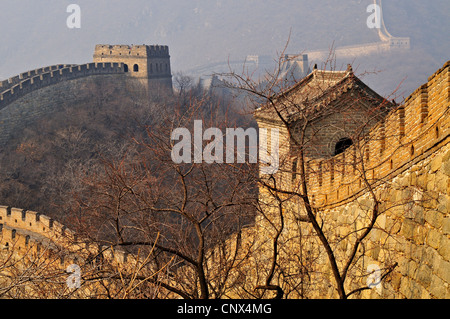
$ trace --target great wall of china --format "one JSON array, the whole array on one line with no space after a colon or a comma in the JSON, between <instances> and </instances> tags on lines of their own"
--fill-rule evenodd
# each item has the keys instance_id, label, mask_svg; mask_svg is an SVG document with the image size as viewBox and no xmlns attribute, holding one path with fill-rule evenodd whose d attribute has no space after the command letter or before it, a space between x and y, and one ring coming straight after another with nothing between
<instances>
[{"instance_id":1,"label":"great wall of china","mask_svg":"<svg viewBox=\"0 0 450 319\"><path fill-rule=\"evenodd\" d=\"M380 40L379 42L368 43L356 45L342 46L333 48L333 52L329 52L332 49L324 50L309 51L305 52L310 60L323 61L328 60L330 53L332 53L339 58L348 58L367 55L376 54L398 49L401 50L409 50L411 45L409 37L395 37L390 34L387 29L384 21L382 7L382 0L374 0L374 5L381 10L379 15L380 19L379 24L380 28L377 29Z\"/></svg>"},{"instance_id":2,"label":"great wall of china","mask_svg":"<svg viewBox=\"0 0 450 319\"><path fill-rule=\"evenodd\" d=\"M142 93L147 93L155 88L161 91L172 88L172 81L169 50L167 46L153 45L97 45L93 56L95 62L78 65L56 65L25 72L0 82L0 147L4 146L15 132L13 131L21 130L38 118L62 108L67 101L78 102L81 98L82 87L95 85L97 79L119 89L125 89L131 92L138 90Z\"/></svg>"},{"instance_id":3,"label":"great wall of china","mask_svg":"<svg viewBox=\"0 0 450 319\"><path fill-rule=\"evenodd\" d=\"M340 59L348 61L356 57L367 56L375 54L381 54L394 51L408 51L411 47L411 41L410 37L397 37L390 34L385 24L382 7L382 0L373 0L373 4L380 10L379 20L379 26L376 30L379 41L352 45L338 46L334 46L324 49L308 50L302 51L300 55L296 54L292 55L291 63L295 62L299 63L299 70L303 71L303 76L306 76L309 68L308 61L313 61L318 64L321 62L332 61L335 59ZM272 70L275 57L267 55L250 54L243 60L236 59L223 62L215 62L205 65L198 66L189 70L190 73L203 77L209 78L210 74L219 73L228 73L230 69L239 70L243 67L250 70L259 70L261 76L263 76L267 70Z\"/></svg>"},{"instance_id":4,"label":"great wall of china","mask_svg":"<svg viewBox=\"0 0 450 319\"><path fill-rule=\"evenodd\" d=\"M429 154L446 145L450 136L449 99L449 76L450 62L448 62L433 75L429 77L428 82L421 86L406 99L404 103L391 112L384 120L371 129L367 143L361 146L364 150L357 150L353 147L346 151L327 160L313 160L309 161L309 167L314 174L310 181L311 190L319 206L340 205L364 190L364 186L360 179L355 177L352 164L357 153L364 153L366 169L369 173L369 179L373 180L390 178L405 171L408 167L426 158Z\"/></svg>"},{"instance_id":5,"label":"great wall of china","mask_svg":"<svg viewBox=\"0 0 450 319\"><path fill-rule=\"evenodd\" d=\"M112 251L110 247L89 245L88 241L79 237L72 231L60 223L47 216L32 211L28 211L4 206L0 206L0 243L3 248L10 248L18 252L27 253L31 250L35 251L39 249L54 249L58 252L62 247L73 255L75 259L66 258L61 260L61 267L64 268L73 263L77 258L79 263L81 262L80 257L90 254L102 254L108 258L114 257L118 263L125 263L134 257L119 250Z\"/></svg>"},{"instance_id":6,"label":"great wall of china","mask_svg":"<svg viewBox=\"0 0 450 319\"><path fill-rule=\"evenodd\" d=\"M314 160L309 163L309 168L312 173L309 182L313 204L323 209L328 216L330 227L336 229L336 237L340 236L338 229L342 224L352 228L361 212L361 201L371 204L367 197L367 190L359 175L355 174L352 163L356 153L365 154L368 166L368 180L391 183L392 188L380 187L376 192L384 192L383 198L388 202L394 203L405 196L423 204L414 206L409 204L401 205L381 219L378 226L366 247L370 255L362 264L375 263L385 266L392 259L398 260L399 265L381 291L374 289L364 292L363 296L371 298L450 298L450 219L449 215L450 199L450 118L450 62L429 77L428 82L419 88L371 130L368 144L359 152L353 147L329 160ZM13 251L19 255L42 249L68 250L73 258L62 258L58 267L65 269L68 265L79 261L79 257L101 252L122 264L133 263L134 257L119 251L113 251L106 247L92 247L63 225L39 213L0 205L0 246L2 254ZM24 112L31 114L27 107L40 99L32 94L46 90L49 97L57 93L50 89L86 78L120 76L128 71L128 63L111 52L116 48L120 54L132 54L130 48L119 46L101 46L97 51L107 55L108 51L117 62L96 62L79 65L57 65L30 71L0 82L0 133L10 119L6 109L28 103L25 111L14 114L14 128ZM410 38L394 38L387 30L381 14L380 42L335 48L335 55L348 57L386 51L394 49L410 49ZM326 261L321 256L317 265L317 282L321 283L311 297L337 297L333 290ZM271 232L259 218L255 227L244 231L242 242L265 241ZM310 59L322 59L328 56L329 50L307 52ZM287 242L295 227L295 221L289 220L290 230L284 235ZM339 253L347 254L347 243L343 239L338 248ZM135 72L150 71L151 64L145 67L137 68ZM291 172L282 178L291 182ZM387 228L391 230L388 235L383 230ZM382 1L373 1L380 6ZM62 86L57 92L65 90ZM158 66L163 69L159 61Z\"/></svg>"},{"instance_id":7,"label":"great wall of china","mask_svg":"<svg viewBox=\"0 0 450 319\"><path fill-rule=\"evenodd\" d=\"M347 256L351 255L352 240L357 232L369 224L368 217L375 204L372 194L378 199L380 214L373 231L359 251L360 256L355 264L354 281L345 286L348 292L359 288L366 279L368 266L375 266L381 269L394 269L390 277L377 289L368 289L361 292L358 298L450 298L450 60L401 104L391 110L385 118L372 128L362 141L351 146L342 153L327 159L310 159L307 164L307 175L308 195L320 221L324 222L323 229L333 247L339 269L343 269ZM280 276L294 281L289 273L298 271L298 265L314 259L307 282L299 280L295 284L308 287L311 298L337 298L333 276L323 247L317 244L317 238L306 218L306 214L300 200L286 199L283 209L284 228L279 245L289 247L279 258ZM271 236L275 236L276 224L281 221L277 214L277 203L270 192L260 187L260 198L269 204L266 214L272 214L273 220L269 223L264 216L257 216L256 227L246 230L242 242L259 242L259 247L265 247L266 254L270 256ZM287 132L277 125L280 130L280 163L285 157L287 167L280 169L277 182L289 191L299 183L292 171L294 158L289 159ZM288 291L287 280L279 279L273 282ZM291 296L301 297L305 293L293 290ZM255 274L255 268L248 267L247 271ZM363 170L355 163L364 163ZM256 256L253 266L259 262ZM264 249L256 252L261 256Z\"/></svg>"},{"instance_id":8,"label":"great wall of china","mask_svg":"<svg viewBox=\"0 0 450 319\"><path fill-rule=\"evenodd\" d=\"M19 75L0 82L0 110L6 107L13 102L22 97L34 91L66 81L95 75L116 74L124 74L124 67L123 63L88 63L81 65L59 65L47 67L23 73Z\"/></svg>"},{"instance_id":9,"label":"great wall of china","mask_svg":"<svg viewBox=\"0 0 450 319\"><path fill-rule=\"evenodd\" d=\"M384 202L399 206L381 217L377 228L365 247L369 255L363 259L363 265L374 263L384 266L392 260L396 260L399 265L380 290L374 289L362 292L362 296L369 298L450 298L450 218L449 214L450 200L450 117L450 60L400 105L390 112L386 118L371 130L369 143L362 146L364 150L360 152L366 156L368 179L372 181L383 181L385 185L375 186L376 192L382 194ZM314 205L323 209L330 228L337 232L334 236L339 237L339 229L343 226L351 228L361 222L357 217L362 211L362 207L372 205L361 177L353 171L352 160L356 154L353 146L330 160L314 160L310 162L311 178L309 182ZM0 207L0 242L4 252L13 249L18 253L28 251L30 246L55 245L81 255L85 252L98 253L103 248L86 246L85 242L77 241L75 234L56 221L34 212L8 207ZM311 296L319 298L336 297L327 267L327 262L320 257L317 266L317 281L322 283ZM243 247L246 243L267 241L271 232L261 219L257 219L255 226L244 230L242 236ZM284 236L288 241L290 234L295 234L296 223L287 213L286 217L288 230ZM114 255L121 264L128 264L132 258L120 252ZM401 204L401 198L414 198L413 203ZM339 252L345 254L348 246L339 244ZM291 181L291 173L286 173L285 180ZM70 259L59 266L66 267ZM250 261L242 267L252 267ZM255 270L250 268L247 273L251 274ZM303 232L309 232L306 226ZM255 252L256 257L262 252Z\"/></svg>"}]
</instances>

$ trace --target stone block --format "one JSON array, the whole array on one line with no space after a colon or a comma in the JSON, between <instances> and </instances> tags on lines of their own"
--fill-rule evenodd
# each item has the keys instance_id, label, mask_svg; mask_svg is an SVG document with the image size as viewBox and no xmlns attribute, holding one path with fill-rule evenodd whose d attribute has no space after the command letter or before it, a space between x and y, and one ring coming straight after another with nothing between
<instances>
[{"instance_id":1,"label":"stone block","mask_svg":"<svg viewBox=\"0 0 450 319\"><path fill-rule=\"evenodd\" d=\"M421 294L420 299L432 299L432 295L429 293L428 289L425 289L425 288L421 290Z\"/></svg>"},{"instance_id":2,"label":"stone block","mask_svg":"<svg viewBox=\"0 0 450 319\"><path fill-rule=\"evenodd\" d=\"M400 220L396 219L394 220L389 220L386 225L386 230L392 235L398 234L400 232L402 224Z\"/></svg>"},{"instance_id":3,"label":"stone block","mask_svg":"<svg viewBox=\"0 0 450 319\"><path fill-rule=\"evenodd\" d=\"M375 246L377 247L373 247L373 249L371 251L371 256L374 260L378 260L378 259L380 252L380 248L381 250L380 246Z\"/></svg>"},{"instance_id":4,"label":"stone block","mask_svg":"<svg viewBox=\"0 0 450 319\"><path fill-rule=\"evenodd\" d=\"M450 261L450 240L447 236L443 235L441 238L440 246L438 250L438 252L446 261Z\"/></svg>"},{"instance_id":5,"label":"stone block","mask_svg":"<svg viewBox=\"0 0 450 319\"><path fill-rule=\"evenodd\" d=\"M428 288L431 282L432 273L431 268L424 264L421 264L417 270L416 279L417 282L423 286L423 287Z\"/></svg>"},{"instance_id":6,"label":"stone block","mask_svg":"<svg viewBox=\"0 0 450 319\"><path fill-rule=\"evenodd\" d=\"M450 161L450 150L446 150L448 151L445 151L442 157L442 162L444 163L448 161Z\"/></svg>"},{"instance_id":7,"label":"stone block","mask_svg":"<svg viewBox=\"0 0 450 319\"><path fill-rule=\"evenodd\" d=\"M442 156L437 156L431 161L430 166L430 172L433 173L440 169L442 164Z\"/></svg>"},{"instance_id":8,"label":"stone block","mask_svg":"<svg viewBox=\"0 0 450 319\"><path fill-rule=\"evenodd\" d=\"M411 299L420 299L422 295L422 291L423 289L419 284L407 277L403 277L401 283L400 287L400 291L406 298Z\"/></svg>"},{"instance_id":9,"label":"stone block","mask_svg":"<svg viewBox=\"0 0 450 319\"><path fill-rule=\"evenodd\" d=\"M382 214L378 216L376 223L376 225L382 229L385 229L386 225L386 221L387 217L386 214Z\"/></svg>"},{"instance_id":10,"label":"stone block","mask_svg":"<svg viewBox=\"0 0 450 319\"><path fill-rule=\"evenodd\" d=\"M426 258L424 258L426 255L426 246L422 245L414 245L412 250L411 248L410 252L409 257L414 260L421 262Z\"/></svg>"},{"instance_id":11,"label":"stone block","mask_svg":"<svg viewBox=\"0 0 450 319\"><path fill-rule=\"evenodd\" d=\"M442 299L446 298L446 294L448 289L448 283L446 286L446 283L438 277L436 276L432 276L432 281L431 279L429 290L431 294L434 298L441 299Z\"/></svg>"},{"instance_id":12,"label":"stone block","mask_svg":"<svg viewBox=\"0 0 450 319\"><path fill-rule=\"evenodd\" d=\"M447 217L443 219L442 226L443 224L442 228L442 231L444 235L449 235L450 233L450 217Z\"/></svg>"},{"instance_id":13,"label":"stone block","mask_svg":"<svg viewBox=\"0 0 450 319\"><path fill-rule=\"evenodd\" d=\"M415 231L416 224L413 220L406 218L405 219L403 222L403 224L401 230L401 235L408 239L412 239L414 234L414 229Z\"/></svg>"},{"instance_id":14,"label":"stone block","mask_svg":"<svg viewBox=\"0 0 450 319\"><path fill-rule=\"evenodd\" d=\"M398 236L396 241L396 245L395 248L397 251L406 253L406 246L408 242L404 237L400 236Z\"/></svg>"},{"instance_id":15,"label":"stone block","mask_svg":"<svg viewBox=\"0 0 450 319\"><path fill-rule=\"evenodd\" d=\"M424 190L427 188L428 179L427 178L427 174L420 174L417 178L417 186Z\"/></svg>"},{"instance_id":16,"label":"stone block","mask_svg":"<svg viewBox=\"0 0 450 319\"><path fill-rule=\"evenodd\" d=\"M439 204L438 200L436 199L439 197L439 193L437 193L433 188L427 190L426 193L427 196L423 198L424 199L420 202L420 206L421 206L424 208L432 209L436 209Z\"/></svg>"},{"instance_id":17,"label":"stone block","mask_svg":"<svg viewBox=\"0 0 450 319\"><path fill-rule=\"evenodd\" d=\"M443 214L449 214L450 212L450 196L448 195L443 195L443 194L439 196L438 201L437 211L438 211Z\"/></svg>"},{"instance_id":18,"label":"stone block","mask_svg":"<svg viewBox=\"0 0 450 319\"><path fill-rule=\"evenodd\" d=\"M449 150L444 157L443 160L443 164L440 170L442 170L440 171L448 176L450 176L450 160L449 156L450 152Z\"/></svg>"},{"instance_id":19,"label":"stone block","mask_svg":"<svg viewBox=\"0 0 450 319\"><path fill-rule=\"evenodd\" d=\"M427 244L433 248L438 249L440 246L441 237L442 237L440 233L434 229L431 229L428 234L427 239Z\"/></svg>"},{"instance_id":20,"label":"stone block","mask_svg":"<svg viewBox=\"0 0 450 319\"><path fill-rule=\"evenodd\" d=\"M424 223L424 209L420 206L414 206L412 210L412 219L417 223L421 225L425 224Z\"/></svg>"},{"instance_id":21,"label":"stone block","mask_svg":"<svg viewBox=\"0 0 450 319\"><path fill-rule=\"evenodd\" d=\"M438 276L445 282L448 284L450 284L450 262L441 259L439 263L439 267L437 269L433 269L434 273Z\"/></svg>"},{"instance_id":22,"label":"stone block","mask_svg":"<svg viewBox=\"0 0 450 319\"><path fill-rule=\"evenodd\" d=\"M399 273L405 276L409 273L409 259L404 257L400 257L398 260L398 269Z\"/></svg>"},{"instance_id":23,"label":"stone block","mask_svg":"<svg viewBox=\"0 0 450 319\"><path fill-rule=\"evenodd\" d=\"M390 275L390 282L394 290L399 290L402 277L402 276L399 272L395 272Z\"/></svg>"},{"instance_id":24,"label":"stone block","mask_svg":"<svg viewBox=\"0 0 450 319\"><path fill-rule=\"evenodd\" d=\"M436 210L427 210L424 214L424 218L426 222L432 226L434 228L438 229L442 227L444 216L443 214Z\"/></svg>"},{"instance_id":25,"label":"stone block","mask_svg":"<svg viewBox=\"0 0 450 319\"><path fill-rule=\"evenodd\" d=\"M372 229L372 230L369 235L370 236L370 240L375 241L373 242L378 242L380 240L382 231L378 229Z\"/></svg>"},{"instance_id":26,"label":"stone block","mask_svg":"<svg viewBox=\"0 0 450 319\"><path fill-rule=\"evenodd\" d=\"M446 175L440 172L438 172L436 176L435 190L439 192L440 193L445 194L447 191L447 185L449 181L449 177Z\"/></svg>"},{"instance_id":27,"label":"stone block","mask_svg":"<svg viewBox=\"0 0 450 319\"><path fill-rule=\"evenodd\" d=\"M417 181L417 174L418 173L414 172L410 174L410 185L412 186L416 185Z\"/></svg>"},{"instance_id":28,"label":"stone block","mask_svg":"<svg viewBox=\"0 0 450 319\"><path fill-rule=\"evenodd\" d=\"M436 188L436 177L433 173L433 175L429 176L427 183L427 185L426 189L429 191L434 191Z\"/></svg>"},{"instance_id":29,"label":"stone block","mask_svg":"<svg viewBox=\"0 0 450 319\"><path fill-rule=\"evenodd\" d=\"M441 259L442 258L437 251L437 250L429 246L424 245L424 249L423 262L424 262L429 265L433 269L439 267Z\"/></svg>"},{"instance_id":30,"label":"stone block","mask_svg":"<svg viewBox=\"0 0 450 319\"><path fill-rule=\"evenodd\" d=\"M420 225L419 226L415 228L413 238L414 242L418 245L423 245L425 242L426 236L428 232L427 232L426 228Z\"/></svg>"}]
</instances>

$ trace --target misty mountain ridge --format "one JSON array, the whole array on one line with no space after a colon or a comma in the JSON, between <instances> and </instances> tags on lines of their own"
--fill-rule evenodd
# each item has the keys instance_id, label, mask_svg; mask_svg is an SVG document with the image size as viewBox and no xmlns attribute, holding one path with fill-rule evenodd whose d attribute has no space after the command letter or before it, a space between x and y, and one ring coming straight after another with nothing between
<instances>
[{"instance_id":1,"label":"misty mountain ridge","mask_svg":"<svg viewBox=\"0 0 450 319\"><path fill-rule=\"evenodd\" d=\"M189 74L208 64L222 64L230 60L243 60L249 55L273 56L274 60L290 40L285 53L298 54L307 51L380 41L376 31L367 27L367 6L374 2L370 0L349 0L341 1L323 0L311 1L301 0L265 1L209 0L183 1L179 0L157 1L140 0L124 1L116 0L76 1L81 8L82 20L81 29L69 29L66 25L68 1L49 0L44 3L28 0L21 1L3 0L0 5L0 26L5 30L0 48L0 78L6 78L28 70L49 65L91 62L95 44L164 44L170 47L173 73L180 71ZM393 52L336 61L336 68L345 68L348 63L352 63L357 74L366 71L383 71L379 74L365 77L365 82L384 95L390 94L401 82L400 96L408 95L448 59L450 44L448 40L450 3L445 0L426 2L415 0L383 1L384 22L392 36L411 37L411 50L404 52Z\"/></svg>"}]
</instances>

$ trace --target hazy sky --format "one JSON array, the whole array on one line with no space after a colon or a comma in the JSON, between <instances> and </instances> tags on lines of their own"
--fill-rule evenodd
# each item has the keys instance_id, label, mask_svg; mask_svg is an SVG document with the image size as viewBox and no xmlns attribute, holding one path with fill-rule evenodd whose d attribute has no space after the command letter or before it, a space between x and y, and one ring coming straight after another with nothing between
<instances>
[{"instance_id":1,"label":"hazy sky","mask_svg":"<svg viewBox=\"0 0 450 319\"><path fill-rule=\"evenodd\" d=\"M34 68L61 63L91 63L95 44L169 44L172 62L172 70L179 71L215 62L225 62L229 59L242 59L248 54L275 55L282 50L290 35L288 53L299 53L306 50L325 49L333 45L347 45L378 41L377 33L367 27L366 21L369 15L367 8L372 0L163 0L20 0L0 0L0 28L3 32L0 48L0 78L6 78ZM412 40L412 52L410 58L400 60L419 64L420 74L433 72L449 59L450 44L448 39L449 29L450 0L423 1L419 0L384 0L383 4L387 27L394 36L409 36ZM70 14L66 12L67 6L73 3L81 7L81 29L68 29L66 22ZM375 62L384 70L383 61L390 60L385 57ZM397 75L410 78L416 77L418 73Z\"/></svg>"}]
</instances>

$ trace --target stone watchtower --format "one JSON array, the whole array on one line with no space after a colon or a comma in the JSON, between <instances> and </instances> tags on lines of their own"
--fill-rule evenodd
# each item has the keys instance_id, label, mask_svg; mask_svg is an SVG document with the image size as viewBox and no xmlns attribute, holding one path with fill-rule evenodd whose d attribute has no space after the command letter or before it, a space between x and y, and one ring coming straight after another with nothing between
<instances>
[{"instance_id":1,"label":"stone watchtower","mask_svg":"<svg viewBox=\"0 0 450 319\"><path fill-rule=\"evenodd\" d=\"M94 62L100 63L105 62L115 62L124 64L124 70L127 75L140 80L142 83L150 88L161 87L172 89L172 80L169 50L168 46L156 45L95 45Z\"/></svg>"}]
</instances>

